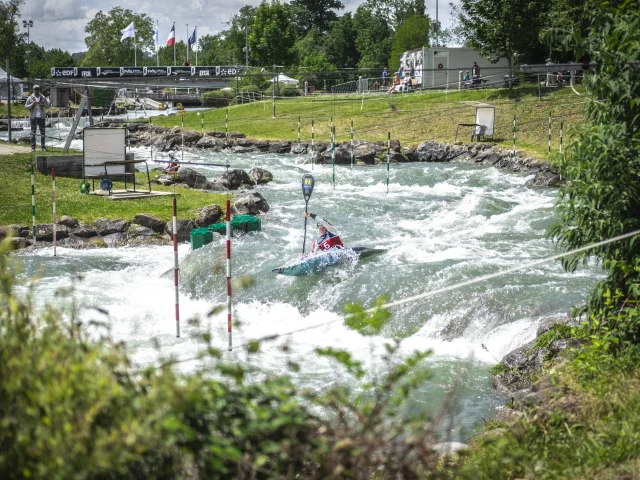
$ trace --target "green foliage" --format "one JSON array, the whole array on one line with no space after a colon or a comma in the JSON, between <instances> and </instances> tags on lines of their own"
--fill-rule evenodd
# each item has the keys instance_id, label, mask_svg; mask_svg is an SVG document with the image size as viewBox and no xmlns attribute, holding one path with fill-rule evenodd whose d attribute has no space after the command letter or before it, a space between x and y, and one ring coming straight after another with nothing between
<instances>
[{"instance_id":1,"label":"green foliage","mask_svg":"<svg viewBox=\"0 0 640 480\"><path fill-rule=\"evenodd\" d=\"M121 30L127 27L130 23L134 22L137 47L140 58L142 58L142 50L154 51L153 30L153 20L145 14L137 14L130 10L119 7L114 7L107 14L100 10L85 26L86 35L85 40L88 50L82 61L83 66L122 66L134 64L134 38L127 38L121 41L122 34Z\"/></svg>"},{"instance_id":2,"label":"green foliage","mask_svg":"<svg viewBox=\"0 0 640 480\"><path fill-rule=\"evenodd\" d=\"M383 68L388 65L390 53L394 38L393 31L389 25L388 18L382 13L363 4L358 7L354 16L354 24L357 34L355 42L360 56L358 67L363 68Z\"/></svg>"},{"instance_id":3,"label":"green foliage","mask_svg":"<svg viewBox=\"0 0 640 480\"><path fill-rule=\"evenodd\" d=\"M569 325L558 324L553 326L553 327L543 334L537 337L532 348L528 351L530 352L537 348L547 348L556 340L576 337L576 328Z\"/></svg>"},{"instance_id":4,"label":"green foliage","mask_svg":"<svg viewBox=\"0 0 640 480\"><path fill-rule=\"evenodd\" d=\"M279 96L286 97L293 97L300 96L300 89L292 85L282 84L280 84L279 91Z\"/></svg>"},{"instance_id":5,"label":"green foliage","mask_svg":"<svg viewBox=\"0 0 640 480\"><path fill-rule=\"evenodd\" d=\"M6 1L0 1L0 44L2 47L0 50L0 65L4 70L8 59L10 62L11 74L18 77L24 76L28 73L26 66L26 54L27 50L26 39L27 35L26 32L21 32L21 26L18 22L20 17L19 10L25 0L8 0Z\"/></svg>"},{"instance_id":6,"label":"green foliage","mask_svg":"<svg viewBox=\"0 0 640 480\"><path fill-rule=\"evenodd\" d=\"M347 326L363 335L373 335L378 334L391 317L391 313L383 307L389 300L389 295L383 295L375 300L373 308L365 309L362 305L356 304L348 304L345 308L346 317L345 322Z\"/></svg>"},{"instance_id":7,"label":"green foliage","mask_svg":"<svg viewBox=\"0 0 640 480\"><path fill-rule=\"evenodd\" d=\"M201 101L203 106L208 107L221 108L229 106L233 102L234 96L234 92L226 90L216 90L204 93L201 97Z\"/></svg>"},{"instance_id":8,"label":"green foliage","mask_svg":"<svg viewBox=\"0 0 640 480\"><path fill-rule=\"evenodd\" d=\"M293 47L297 36L292 20L292 11L288 4L281 4L278 0L274 0L270 3L264 0L256 10L252 28L249 37L249 45L253 56L258 64L267 66L274 65L292 65L295 60L295 52Z\"/></svg>"},{"instance_id":9,"label":"green foliage","mask_svg":"<svg viewBox=\"0 0 640 480\"><path fill-rule=\"evenodd\" d=\"M492 367L489 372L493 375L500 375L508 372L510 370L501 362Z\"/></svg>"},{"instance_id":10,"label":"green foliage","mask_svg":"<svg viewBox=\"0 0 640 480\"><path fill-rule=\"evenodd\" d=\"M390 57L390 65L393 68L400 65L400 59L403 52L413 49L428 45L429 41L430 27L428 18L421 15L415 15L406 19L396 30L394 38L394 42Z\"/></svg>"},{"instance_id":11,"label":"green foliage","mask_svg":"<svg viewBox=\"0 0 640 480\"><path fill-rule=\"evenodd\" d=\"M175 64L174 61L174 46L162 46L158 49L158 53L159 61L160 65L171 66L175 65L178 66L183 65L184 61L186 58L186 43L181 40L175 42Z\"/></svg>"},{"instance_id":12,"label":"green foliage","mask_svg":"<svg viewBox=\"0 0 640 480\"><path fill-rule=\"evenodd\" d=\"M334 10L340 10L344 8L344 4L339 0L292 0L290 4L293 12L294 23L300 35L305 35L314 28L321 32L326 33L332 23L339 18Z\"/></svg>"},{"instance_id":13,"label":"green foliage","mask_svg":"<svg viewBox=\"0 0 640 480\"><path fill-rule=\"evenodd\" d=\"M50 76L52 66L53 67L71 67L76 66L76 60L69 52L58 49L53 49L46 51L42 48L32 43L29 48L29 56L31 64L30 70L33 77L40 78L46 78Z\"/></svg>"},{"instance_id":14,"label":"green foliage","mask_svg":"<svg viewBox=\"0 0 640 480\"><path fill-rule=\"evenodd\" d=\"M573 249L640 229L640 183L637 178L640 167L640 138L638 134L640 126L640 76L636 67L628 63L637 60L640 44L637 33L640 26L640 12L631 6L634 2L628 2L616 9L604 5L600 9L592 8L590 34L580 45L579 55L584 51L591 52L592 60L602 65L596 70L588 73L585 82L591 95L587 107L590 125L571 146L566 157L561 160L561 170L568 182L562 190L558 205L562 221L550 229L550 234L565 250ZM640 323L635 312L640 293L640 241L636 237L595 248L564 260L563 265L569 270L575 269L580 261L593 257L602 264L608 274L597 286L588 299L587 312L591 326L604 332L615 342L640 341Z\"/></svg>"},{"instance_id":15,"label":"green foliage","mask_svg":"<svg viewBox=\"0 0 640 480\"><path fill-rule=\"evenodd\" d=\"M339 68L353 68L359 63L360 55L356 47L356 40L357 32L353 20L352 14L348 12L332 24L330 32L324 40L325 49L328 61L332 64Z\"/></svg>"}]
</instances>

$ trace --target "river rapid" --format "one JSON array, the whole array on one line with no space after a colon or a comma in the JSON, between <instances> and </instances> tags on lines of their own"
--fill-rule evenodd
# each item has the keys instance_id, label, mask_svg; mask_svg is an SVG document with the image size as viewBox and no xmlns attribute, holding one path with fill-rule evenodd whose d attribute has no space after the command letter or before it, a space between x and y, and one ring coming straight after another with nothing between
<instances>
[{"instance_id":1,"label":"river rapid","mask_svg":"<svg viewBox=\"0 0 640 480\"><path fill-rule=\"evenodd\" d=\"M524 264L556 253L551 242L545 238L545 231L553 221L556 190L525 188L526 176L489 167L464 164L409 163L391 165L389 191L386 193L386 166L337 167L334 189L331 166L311 166L303 156L263 154L239 155L201 151L185 153L185 160L232 164L233 168L264 167L273 173L274 181L257 189L268 201L272 209L262 217L262 231L233 237L233 277L252 276L255 285L234 291L234 345L239 346L259 337L278 334L278 340L264 343L259 354L249 356L242 347L227 353L226 311L207 317L212 307L226 302L224 237L214 235L214 242L192 253L188 244L180 244L181 273L180 288L181 338L175 336L173 275L165 273L173 267L173 248L156 246L85 250L59 248L55 259L51 247L19 253L25 280L39 274L34 293L36 305L69 302L55 294L60 288L71 286L83 320L106 320L114 337L125 342L137 365L149 365L170 354L186 361L179 367L187 372L198 365L192 359L202 347L195 335L199 328L188 323L189 318L199 318L227 359L234 359L272 374L290 373L302 385L321 390L336 382L346 382L358 389L368 380L376 381L389 365L383 360L384 344L395 337L403 338L399 359L417 350L431 349L434 353L425 361L434 374L412 397L410 409L434 412L453 383L460 382L452 439L465 440L508 398L491 387L489 370L503 355L533 339L538 325L546 318L566 316L572 305L580 304L601 275L594 267L568 274L555 262L393 308L393 317L380 335L364 337L344 326L339 317L349 301L367 305L384 293L397 300ZM273 275L271 269L295 261L302 249L304 204L300 184L303 173L312 173L317 181L308 209L333 222L347 246L383 247L388 252L357 262L329 268L321 275L297 278ZM347 348L366 367L368 377L359 384L331 362L314 354L315 347ZM194 167L210 179L221 173L220 167ZM307 248L318 232L313 222L309 222ZM289 360L301 364L300 373L293 373L286 367ZM134 149L137 158L150 157L147 149ZM109 318L91 309L93 305L109 311Z\"/></svg>"}]
</instances>

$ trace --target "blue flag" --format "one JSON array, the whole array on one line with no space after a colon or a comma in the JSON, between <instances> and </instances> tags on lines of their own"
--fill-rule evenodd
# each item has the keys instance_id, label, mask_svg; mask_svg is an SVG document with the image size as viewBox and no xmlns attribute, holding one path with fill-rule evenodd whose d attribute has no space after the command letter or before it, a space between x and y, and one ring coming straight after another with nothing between
<instances>
[{"instance_id":1,"label":"blue flag","mask_svg":"<svg viewBox=\"0 0 640 480\"><path fill-rule=\"evenodd\" d=\"M193 33L188 39L188 45L191 46L196 44L196 33L197 27L195 27Z\"/></svg>"}]
</instances>

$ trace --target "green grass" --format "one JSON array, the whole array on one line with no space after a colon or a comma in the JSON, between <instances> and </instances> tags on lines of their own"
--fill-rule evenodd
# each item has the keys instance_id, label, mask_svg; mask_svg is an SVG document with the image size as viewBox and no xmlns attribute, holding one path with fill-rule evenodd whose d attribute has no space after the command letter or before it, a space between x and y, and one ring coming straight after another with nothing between
<instances>
[{"instance_id":1,"label":"green grass","mask_svg":"<svg viewBox=\"0 0 640 480\"><path fill-rule=\"evenodd\" d=\"M12 117L25 117L29 116L29 110L25 108L23 101L19 103L12 103L11 108ZM6 117L8 113L8 108L6 103L0 103L0 116Z\"/></svg>"},{"instance_id":2,"label":"green grass","mask_svg":"<svg viewBox=\"0 0 640 480\"><path fill-rule=\"evenodd\" d=\"M131 220L137 213L148 213L168 222L172 217L172 196L143 199L112 201L104 197L79 193L80 179L56 177L57 216L69 215L76 218L81 222L90 223L101 217ZM30 153L0 156L0 176L4 185L0 190L0 225L16 224L31 225L31 164L36 158ZM179 219L193 219L200 208L207 205L216 204L222 206L229 196L224 194L213 194L177 187L178 198L177 205ZM36 203L36 223L52 223L52 181L49 175L40 174L36 171L35 177ZM138 185L146 187L146 173L138 173L135 180ZM173 191L173 187L165 187L158 185L151 185L154 191ZM114 188L122 188L121 182L114 182ZM50 152L52 156L62 152Z\"/></svg>"},{"instance_id":3,"label":"green grass","mask_svg":"<svg viewBox=\"0 0 640 480\"><path fill-rule=\"evenodd\" d=\"M311 138L311 122L314 121L316 141L329 142L330 120L332 116L338 142L350 139L350 125L353 120L356 140L386 141L388 132L403 145L416 145L426 140L454 142L457 123L474 123L475 109L460 102L465 101L486 102L496 106L496 125L495 140L504 147L513 148L513 115L516 114L518 123L517 148L532 156L547 159L548 117L552 112L552 158L558 155L560 119L564 122L564 145L568 142L585 122L584 105L585 97L577 95L570 89L564 88L546 92L539 100L537 87L523 86L510 91L506 89L488 89L469 91L418 91L402 95L377 94L365 96L364 103L361 96L295 97L277 100L275 119L271 100L229 107L229 131L239 131L254 139L285 140L297 140L297 116L301 116L301 140L308 143ZM180 125L183 117L185 128L200 131L204 117L204 131L225 131L225 108L201 112L190 112L169 117L154 117L153 122L158 125L169 127ZM471 127L461 127L458 139L466 142L470 140Z\"/></svg>"}]
</instances>

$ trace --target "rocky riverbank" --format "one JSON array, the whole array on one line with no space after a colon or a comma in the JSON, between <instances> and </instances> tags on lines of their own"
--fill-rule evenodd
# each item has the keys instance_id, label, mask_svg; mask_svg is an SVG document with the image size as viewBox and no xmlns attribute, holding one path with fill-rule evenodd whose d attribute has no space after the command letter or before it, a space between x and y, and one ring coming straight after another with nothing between
<instances>
[{"instance_id":1,"label":"rocky riverbank","mask_svg":"<svg viewBox=\"0 0 640 480\"><path fill-rule=\"evenodd\" d=\"M173 226L172 221L167 222L150 215L142 213L135 216L132 220L99 218L92 224L85 224L72 217L62 216L56 226L57 245L72 248L98 248L146 245L168 245L172 244ZM177 224L177 236L179 242L188 242L193 228L204 227L223 221L223 211L219 205L209 205L200 209L195 219L178 219ZM256 215L268 211L270 207L262 195L256 192L246 192L235 195L232 201L231 211L235 214L251 214ZM33 244L33 228L27 225L0 226L0 240L10 236L15 249L26 248ZM51 246L53 239L53 224L37 224L35 237L37 246Z\"/></svg>"},{"instance_id":2,"label":"rocky riverbank","mask_svg":"<svg viewBox=\"0 0 640 480\"><path fill-rule=\"evenodd\" d=\"M323 142L318 142L313 145L313 156L311 144L286 141L252 140L239 132L230 132L228 136L223 132L207 132L203 134L178 127L168 128L145 124L131 125L132 134L130 138L131 144L135 146L148 147L161 152L182 148L208 150L218 152L241 153L266 153L308 155L308 162L329 164L333 162L330 144ZM466 162L505 168L515 172L531 173L535 176L526 184L533 187L545 186L553 187L561 184L561 179L558 173L545 161L523 155L517 151L513 156L513 151L490 143L450 144L431 141L426 141L416 146L402 146L398 140L390 140L390 162ZM364 140L354 140L353 145L354 163L361 166L387 163L387 146L384 141L372 142ZM334 157L337 165L347 165L351 163L352 151L350 142L343 142L335 145Z\"/></svg>"}]
</instances>

